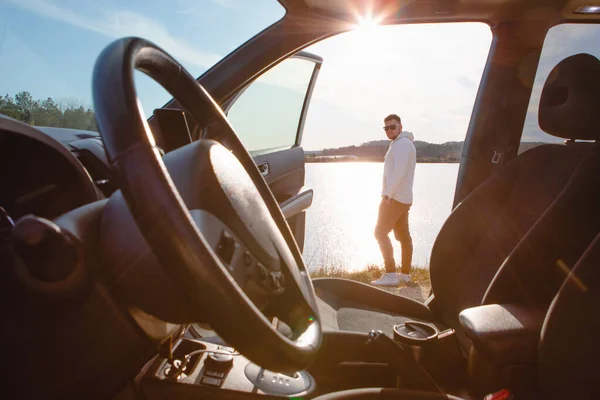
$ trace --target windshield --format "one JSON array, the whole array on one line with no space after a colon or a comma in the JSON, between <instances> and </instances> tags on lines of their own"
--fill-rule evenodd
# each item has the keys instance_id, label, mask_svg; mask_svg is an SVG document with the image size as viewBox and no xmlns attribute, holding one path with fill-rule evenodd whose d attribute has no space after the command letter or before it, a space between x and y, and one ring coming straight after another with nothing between
<instances>
[{"instance_id":1,"label":"windshield","mask_svg":"<svg viewBox=\"0 0 600 400\"><path fill-rule=\"evenodd\" d=\"M127 36L137 36L150 40L170 53L194 76L199 76L219 60L253 36L283 17L285 10L276 0L98 0L0 0L0 113L34 125L96 130L91 99L91 77L96 58L105 46L116 39ZM165 90L140 73L136 73L136 85L146 117L151 115L153 110L164 105L171 97Z\"/></svg>"}]
</instances>

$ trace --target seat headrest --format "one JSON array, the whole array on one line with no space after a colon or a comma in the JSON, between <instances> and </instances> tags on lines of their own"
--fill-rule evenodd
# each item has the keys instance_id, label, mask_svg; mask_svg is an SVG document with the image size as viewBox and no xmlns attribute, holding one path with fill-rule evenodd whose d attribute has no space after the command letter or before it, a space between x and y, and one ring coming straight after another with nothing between
<instances>
[{"instance_id":1,"label":"seat headrest","mask_svg":"<svg viewBox=\"0 0 600 400\"><path fill-rule=\"evenodd\" d=\"M559 137L569 139L594 140L600 139L600 60L589 54L580 53L566 58L556 65L548 77L541 95L539 110L539 125L546 133Z\"/></svg>"}]
</instances>

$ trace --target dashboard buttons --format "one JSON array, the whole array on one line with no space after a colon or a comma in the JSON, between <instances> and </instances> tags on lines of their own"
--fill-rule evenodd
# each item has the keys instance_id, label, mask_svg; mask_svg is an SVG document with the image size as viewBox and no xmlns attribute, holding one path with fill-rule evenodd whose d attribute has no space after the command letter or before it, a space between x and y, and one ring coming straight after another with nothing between
<instances>
[{"instance_id":1,"label":"dashboard buttons","mask_svg":"<svg viewBox=\"0 0 600 400\"><path fill-rule=\"evenodd\" d=\"M282 273L280 272L272 272L271 275L271 281L270 283L272 287L275 291L278 291L284 288L285 284L284 277Z\"/></svg>"},{"instance_id":2,"label":"dashboard buttons","mask_svg":"<svg viewBox=\"0 0 600 400\"><path fill-rule=\"evenodd\" d=\"M229 265L232 261L235 250L236 244L235 239L226 232L223 233L216 248L216 252L217 254L225 264Z\"/></svg>"},{"instance_id":3,"label":"dashboard buttons","mask_svg":"<svg viewBox=\"0 0 600 400\"><path fill-rule=\"evenodd\" d=\"M269 275L267 270L265 266L259 263L257 265L259 281L264 282L266 281Z\"/></svg>"}]
</instances>

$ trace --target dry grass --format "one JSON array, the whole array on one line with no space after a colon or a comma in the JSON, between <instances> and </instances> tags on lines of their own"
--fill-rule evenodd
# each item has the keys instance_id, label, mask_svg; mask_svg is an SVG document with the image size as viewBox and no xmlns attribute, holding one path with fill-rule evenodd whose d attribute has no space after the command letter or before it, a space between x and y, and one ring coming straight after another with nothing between
<instances>
[{"instance_id":1,"label":"dry grass","mask_svg":"<svg viewBox=\"0 0 600 400\"><path fill-rule=\"evenodd\" d=\"M324 277L329 277L344 278L369 284L372 281L380 278L385 272L385 268L374 265L369 265L366 269L353 271L346 270L340 267L321 267L311 271L310 272L311 277L315 278ZM425 268L413 267L411 271L411 279L414 284L421 286L430 287L429 270Z\"/></svg>"},{"instance_id":2,"label":"dry grass","mask_svg":"<svg viewBox=\"0 0 600 400\"><path fill-rule=\"evenodd\" d=\"M411 283L402 283L395 287L380 287L380 289L399 295L411 298L424 303L431 293L431 286L428 269L421 267L413 267L411 271ZM385 268L373 265L369 265L366 269L355 271L349 271L340 267L323 267L315 269L310 272L311 277L315 278L322 277L329 277L344 278L357 281L368 284L372 281L378 279L385 273Z\"/></svg>"}]
</instances>

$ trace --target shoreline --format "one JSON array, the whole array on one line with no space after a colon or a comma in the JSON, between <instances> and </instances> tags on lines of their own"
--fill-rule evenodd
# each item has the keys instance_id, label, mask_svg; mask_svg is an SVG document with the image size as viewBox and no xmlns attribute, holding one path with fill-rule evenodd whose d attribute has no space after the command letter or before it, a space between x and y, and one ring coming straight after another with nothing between
<instances>
[{"instance_id":1,"label":"shoreline","mask_svg":"<svg viewBox=\"0 0 600 400\"><path fill-rule=\"evenodd\" d=\"M305 158L305 163L337 163L354 162L377 163L383 163L383 158L349 158L341 156L337 157L332 155L332 158ZM416 163L439 164L459 164L461 161L457 160L429 159L417 159Z\"/></svg>"}]
</instances>

